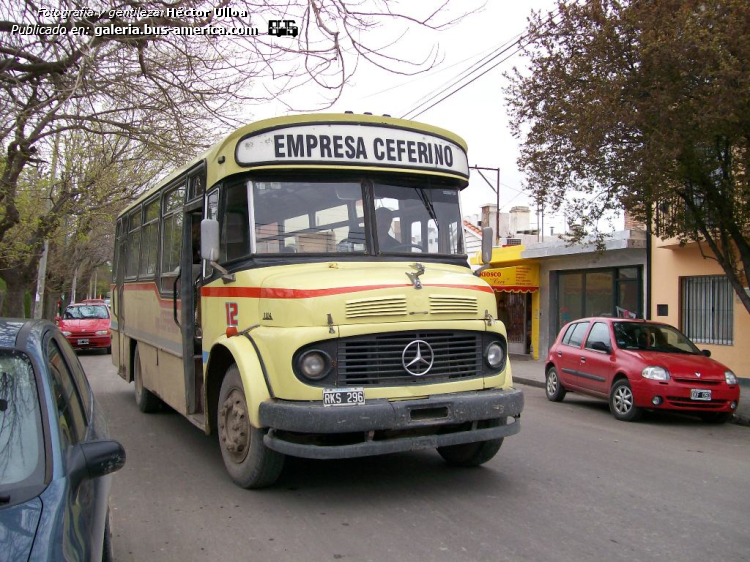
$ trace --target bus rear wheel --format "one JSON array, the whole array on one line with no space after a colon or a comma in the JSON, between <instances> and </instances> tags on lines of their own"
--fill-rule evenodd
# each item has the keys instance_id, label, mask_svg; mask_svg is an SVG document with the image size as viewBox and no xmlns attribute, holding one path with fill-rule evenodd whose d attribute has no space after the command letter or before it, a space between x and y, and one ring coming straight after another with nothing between
<instances>
[{"instance_id":1,"label":"bus rear wheel","mask_svg":"<svg viewBox=\"0 0 750 562\"><path fill-rule=\"evenodd\" d=\"M217 423L220 447L225 466L233 481L242 488L257 489L273 485L280 475L284 464L284 455L267 448L263 442L264 431L252 426L249 421L249 415L243 383L237 366L233 364L227 371L220 389L217 411Z\"/></svg>"}]
</instances>

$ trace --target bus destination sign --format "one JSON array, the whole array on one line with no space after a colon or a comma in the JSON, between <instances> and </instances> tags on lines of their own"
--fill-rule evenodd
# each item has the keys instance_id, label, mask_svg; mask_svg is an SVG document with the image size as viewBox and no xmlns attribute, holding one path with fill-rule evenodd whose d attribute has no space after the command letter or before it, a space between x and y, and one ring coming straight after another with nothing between
<instances>
[{"instance_id":1,"label":"bus destination sign","mask_svg":"<svg viewBox=\"0 0 750 562\"><path fill-rule=\"evenodd\" d=\"M236 162L242 166L254 166L280 164L337 164L418 169L446 172L468 178L468 164L466 152L460 145L444 138L423 132L404 129L362 125L340 124L313 124L283 127L249 136L239 141L236 151Z\"/></svg>"}]
</instances>

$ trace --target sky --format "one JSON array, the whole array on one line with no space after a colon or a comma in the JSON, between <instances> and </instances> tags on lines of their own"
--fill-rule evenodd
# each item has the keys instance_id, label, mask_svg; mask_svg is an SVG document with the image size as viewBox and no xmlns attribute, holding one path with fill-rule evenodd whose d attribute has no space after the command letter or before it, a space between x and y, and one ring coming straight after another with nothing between
<instances>
[{"instance_id":1,"label":"sky","mask_svg":"<svg viewBox=\"0 0 750 562\"><path fill-rule=\"evenodd\" d=\"M361 66L337 103L328 111L382 114L401 117L418 105L421 99L450 82L477 60L525 31L531 10L541 10L545 15L555 9L555 0L530 0L523 2L489 0L480 12L471 14L451 28L438 32L421 32L414 26L399 43L399 53L425 53L435 43L445 57L441 64L427 73L410 77L389 74L371 66ZM503 90L507 83L504 73L512 70L514 66L525 67L526 61L520 54L516 54L459 92L418 116L415 120L450 130L467 140L470 166L500 168L500 211L507 212L514 206L523 205L532 207L531 225L537 226L536 208L531 206L528 194L523 189L524 177L517 165L519 141L511 135ZM470 185L462 193L462 207L464 216L479 214L481 205L495 202L496 194L476 172L472 171ZM289 114L288 108L279 102L251 109L253 120ZM314 96L313 92L303 90L285 101L296 108L304 108ZM564 217L544 215L544 235L549 235L551 226L557 234L563 229ZM384 43L389 39L388 29L374 32L382 34ZM496 172L485 172L494 185ZM457 6L463 8L471 2L458 2Z\"/></svg>"}]
</instances>

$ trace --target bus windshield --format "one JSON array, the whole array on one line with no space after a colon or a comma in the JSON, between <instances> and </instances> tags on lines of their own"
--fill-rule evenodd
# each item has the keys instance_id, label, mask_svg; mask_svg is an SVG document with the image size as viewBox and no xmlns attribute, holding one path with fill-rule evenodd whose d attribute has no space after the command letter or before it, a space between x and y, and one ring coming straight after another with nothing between
<instances>
[{"instance_id":1,"label":"bus windshield","mask_svg":"<svg viewBox=\"0 0 750 562\"><path fill-rule=\"evenodd\" d=\"M236 234L225 239L238 239L241 254L250 250L239 231L244 230L247 216L252 215L254 232L255 254L298 253L400 254L407 253L463 254L463 248L458 189L445 187L421 187L363 181L345 182L251 181L252 202L246 206L246 191L239 184L236 190L228 189L223 223ZM375 206L368 208L364 194L370 189ZM240 257L227 246L226 258ZM366 238L366 222L374 236Z\"/></svg>"},{"instance_id":2,"label":"bus windshield","mask_svg":"<svg viewBox=\"0 0 750 562\"><path fill-rule=\"evenodd\" d=\"M421 252L428 253L455 254L463 253L459 204L459 194L457 189L410 187L375 183L374 189L376 233L379 250L383 253Z\"/></svg>"}]
</instances>

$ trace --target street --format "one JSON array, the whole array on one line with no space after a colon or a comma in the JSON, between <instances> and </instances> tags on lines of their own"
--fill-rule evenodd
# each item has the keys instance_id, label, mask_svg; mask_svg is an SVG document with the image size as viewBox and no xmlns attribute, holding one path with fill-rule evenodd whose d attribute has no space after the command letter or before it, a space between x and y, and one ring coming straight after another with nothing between
<instances>
[{"instance_id":1,"label":"street","mask_svg":"<svg viewBox=\"0 0 750 562\"><path fill-rule=\"evenodd\" d=\"M542 389L521 385L527 399L520 434L507 439L497 457L479 469L450 469L433 450L345 461L289 459L280 482L272 489L248 492L235 486L226 474L215 437L207 437L176 412L141 414L134 403L133 388L117 376L109 355L81 354L81 360L108 419L111 435L126 447L127 465L115 475L111 500L115 558L119 561L223 560L288 561L568 561L750 561L750 428L731 424L711 427L693 418L674 415L648 416L640 423L620 423L611 416L605 402L569 394L561 404L548 403Z\"/></svg>"}]
</instances>

